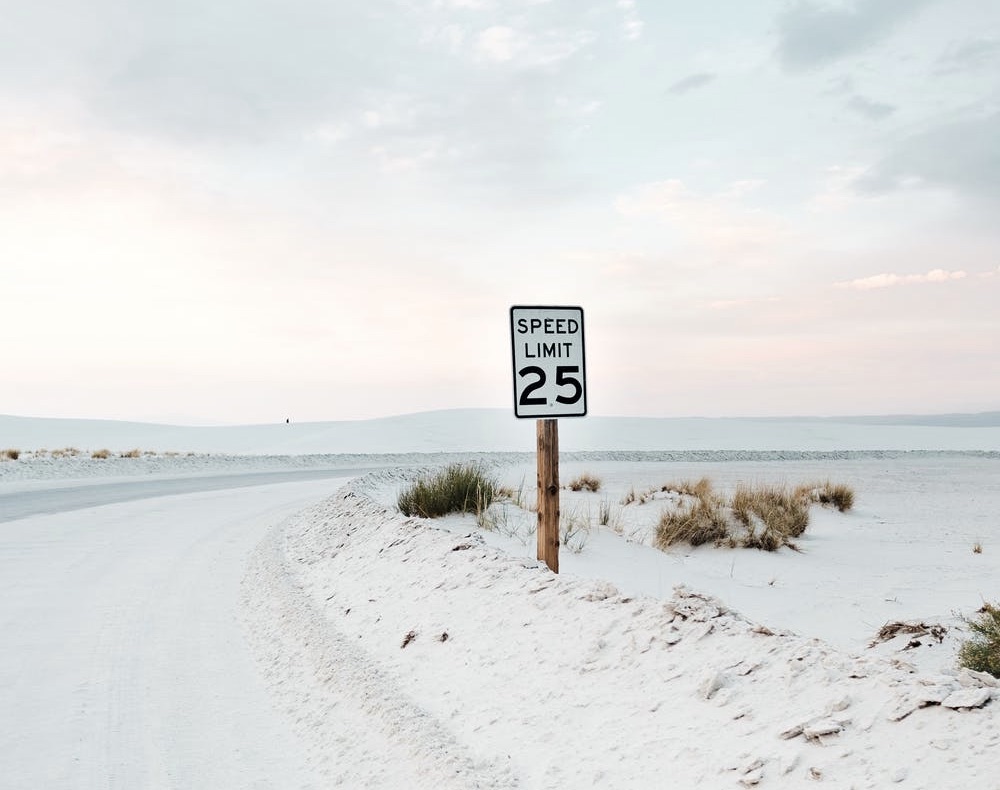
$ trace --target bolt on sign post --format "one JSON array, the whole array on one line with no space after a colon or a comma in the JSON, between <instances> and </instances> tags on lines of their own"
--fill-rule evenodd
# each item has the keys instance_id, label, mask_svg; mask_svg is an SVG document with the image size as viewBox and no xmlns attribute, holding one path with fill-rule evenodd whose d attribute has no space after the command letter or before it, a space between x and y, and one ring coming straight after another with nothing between
<instances>
[{"instance_id":1,"label":"bolt on sign post","mask_svg":"<svg viewBox=\"0 0 1000 790\"><path fill-rule=\"evenodd\" d=\"M584 417L587 411L584 344L584 315L581 307L533 306L512 306L510 310L515 414L516 418L535 418L537 439L538 528L538 559L545 562L552 571L558 573L559 536L559 474L558 417Z\"/></svg>"}]
</instances>

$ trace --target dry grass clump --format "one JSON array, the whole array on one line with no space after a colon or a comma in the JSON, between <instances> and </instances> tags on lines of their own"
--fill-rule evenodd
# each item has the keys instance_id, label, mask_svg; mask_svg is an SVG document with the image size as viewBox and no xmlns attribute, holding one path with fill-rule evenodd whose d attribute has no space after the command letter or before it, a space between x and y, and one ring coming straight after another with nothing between
<instances>
[{"instance_id":1,"label":"dry grass clump","mask_svg":"<svg viewBox=\"0 0 1000 790\"><path fill-rule=\"evenodd\" d=\"M15 448L8 448L3 450L0 454L0 460L16 460L20 457L21 451Z\"/></svg>"},{"instance_id":2,"label":"dry grass clump","mask_svg":"<svg viewBox=\"0 0 1000 790\"><path fill-rule=\"evenodd\" d=\"M960 666L976 671L985 672L1000 678L1000 604L985 603L974 619L965 619L966 623L972 632L972 636L960 646L958 657Z\"/></svg>"},{"instance_id":3,"label":"dry grass clump","mask_svg":"<svg viewBox=\"0 0 1000 790\"><path fill-rule=\"evenodd\" d=\"M456 463L448 466L438 472L420 478L398 496L397 505L405 515L432 518L452 513L483 513L500 495L500 487L498 482L486 473L483 467L477 464L462 464Z\"/></svg>"},{"instance_id":4,"label":"dry grass clump","mask_svg":"<svg viewBox=\"0 0 1000 790\"><path fill-rule=\"evenodd\" d=\"M92 452L91 457L93 459L108 459L111 454L110 450L106 449L100 449Z\"/></svg>"},{"instance_id":5,"label":"dry grass clump","mask_svg":"<svg viewBox=\"0 0 1000 790\"><path fill-rule=\"evenodd\" d=\"M662 550L677 543L688 543L695 547L710 542L721 542L729 536L729 524L723 501L715 496L691 499L676 510L665 510L656 526L653 539L654 546Z\"/></svg>"},{"instance_id":6,"label":"dry grass clump","mask_svg":"<svg viewBox=\"0 0 1000 790\"><path fill-rule=\"evenodd\" d=\"M620 502L624 506L636 503L642 505L658 498L657 494L670 494L705 499L711 496L713 490L711 480L705 476L696 481L685 480L678 482L670 482L639 491L632 486Z\"/></svg>"},{"instance_id":7,"label":"dry grass clump","mask_svg":"<svg viewBox=\"0 0 1000 790\"><path fill-rule=\"evenodd\" d=\"M670 492L695 497L699 499L705 499L711 496L713 492L713 486L711 480L707 477L703 477L694 482L687 480L676 482L671 482L663 485L660 489L661 492L670 493Z\"/></svg>"},{"instance_id":8,"label":"dry grass clump","mask_svg":"<svg viewBox=\"0 0 1000 790\"><path fill-rule=\"evenodd\" d=\"M567 486L571 491L578 492L584 490L595 492L599 491L601 487L601 479L589 473L583 473L569 482Z\"/></svg>"},{"instance_id":9,"label":"dry grass clump","mask_svg":"<svg viewBox=\"0 0 1000 790\"><path fill-rule=\"evenodd\" d=\"M944 639L948 629L944 626L939 624L929 624L922 622L891 621L882 626L876 635L869 644L869 648L873 648L882 643L887 642L902 634L914 637L907 647L916 647L921 645L919 638L926 637L932 637L939 645Z\"/></svg>"},{"instance_id":10,"label":"dry grass clump","mask_svg":"<svg viewBox=\"0 0 1000 790\"><path fill-rule=\"evenodd\" d=\"M809 507L812 502L827 503L827 494L845 489L853 500L853 493L845 486L834 486L828 483L817 486L803 486L793 489L784 486L739 484L729 499L714 493L710 479L702 478L694 483L686 482L664 486L662 491L677 493L682 497L679 505L664 511L654 534L654 546L663 549L677 543L689 543L694 546L706 543L774 551L784 546L796 548L792 540L805 533L809 520ZM840 509L836 502L846 502L840 495L836 501L828 500Z\"/></svg>"},{"instance_id":11,"label":"dry grass clump","mask_svg":"<svg viewBox=\"0 0 1000 790\"><path fill-rule=\"evenodd\" d=\"M740 483L734 493L730 505L734 517L746 530L740 541L740 545L772 551L789 543L790 539L802 536L808 524L808 501L783 486L765 486L754 487Z\"/></svg>"},{"instance_id":12,"label":"dry grass clump","mask_svg":"<svg viewBox=\"0 0 1000 790\"><path fill-rule=\"evenodd\" d=\"M833 507L842 513L852 509L855 495L853 489L845 484L834 484L829 481L819 483L812 483L800 485L795 489L795 493L811 502Z\"/></svg>"},{"instance_id":13,"label":"dry grass clump","mask_svg":"<svg viewBox=\"0 0 1000 790\"><path fill-rule=\"evenodd\" d=\"M142 451L138 448L122 452L120 455L121 458L137 458L141 457Z\"/></svg>"},{"instance_id":14,"label":"dry grass clump","mask_svg":"<svg viewBox=\"0 0 1000 790\"><path fill-rule=\"evenodd\" d=\"M634 486L631 486L629 490L622 499L621 502L623 506L631 504L638 501L640 495L635 490Z\"/></svg>"}]
</instances>

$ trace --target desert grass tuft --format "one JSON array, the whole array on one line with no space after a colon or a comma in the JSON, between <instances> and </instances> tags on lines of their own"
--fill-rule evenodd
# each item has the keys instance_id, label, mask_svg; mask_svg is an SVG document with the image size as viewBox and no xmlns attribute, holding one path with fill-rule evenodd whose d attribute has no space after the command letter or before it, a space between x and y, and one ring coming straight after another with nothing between
<instances>
[{"instance_id":1,"label":"desert grass tuft","mask_svg":"<svg viewBox=\"0 0 1000 790\"><path fill-rule=\"evenodd\" d=\"M120 455L121 458L137 458L141 457L142 453L140 449L135 448L127 451L122 452Z\"/></svg>"},{"instance_id":2,"label":"desert grass tuft","mask_svg":"<svg viewBox=\"0 0 1000 790\"><path fill-rule=\"evenodd\" d=\"M773 550L789 539L801 536L808 526L808 502L784 486L763 486L755 487L745 484L739 484L731 499L731 507L735 519L747 529L747 547Z\"/></svg>"},{"instance_id":3,"label":"desert grass tuft","mask_svg":"<svg viewBox=\"0 0 1000 790\"><path fill-rule=\"evenodd\" d=\"M959 649L958 660L960 666L976 671L985 672L1000 679L1000 604L985 603L978 612L976 618L964 620L972 633L971 637L962 643Z\"/></svg>"},{"instance_id":4,"label":"desert grass tuft","mask_svg":"<svg viewBox=\"0 0 1000 790\"><path fill-rule=\"evenodd\" d=\"M713 494L713 485L711 480L704 476L696 481L685 480L678 482L669 482L660 487L660 491L666 493L670 492L695 497L699 499L705 499L709 497Z\"/></svg>"},{"instance_id":5,"label":"desert grass tuft","mask_svg":"<svg viewBox=\"0 0 1000 790\"><path fill-rule=\"evenodd\" d=\"M397 506L405 515L432 518L452 513L472 513L478 515L487 509L502 494L499 484L480 464L452 464L437 472L420 478L398 495Z\"/></svg>"},{"instance_id":6,"label":"desert grass tuft","mask_svg":"<svg viewBox=\"0 0 1000 790\"><path fill-rule=\"evenodd\" d=\"M688 543L694 546L725 540L729 535L728 522L723 500L714 496L708 495L702 498L693 498L676 509L664 510L656 527L653 539L654 546L662 550L678 543Z\"/></svg>"},{"instance_id":7,"label":"desert grass tuft","mask_svg":"<svg viewBox=\"0 0 1000 790\"><path fill-rule=\"evenodd\" d=\"M855 497L853 489L845 484L834 484L829 481L819 483L811 483L798 486L795 490L796 495L806 499L811 502L833 507L841 512L845 512L853 508Z\"/></svg>"},{"instance_id":8,"label":"desert grass tuft","mask_svg":"<svg viewBox=\"0 0 1000 790\"><path fill-rule=\"evenodd\" d=\"M812 502L821 502L819 491L826 492L849 488L829 484L802 486L795 489L779 485L751 485L740 482L729 499L714 493L710 479L703 478L695 482L670 483L660 490L680 494L681 502L663 511L652 542L661 550L677 543L689 543L695 546L710 542L734 548L739 547L773 551L786 546L798 550L793 540L804 533L809 523L809 507Z\"/></svg>"},{"instance_id":9,"label":"desert grass tuft","mask_svg":"<svg viewBox=\"0 0 1000 790\"><path fill-rule=\"evenodd\" d=\"M596 492L600 490L602 482L599 478L589 473L584 473L571 480L566 486L575 493L584 490L592 492Z\"/></svg>"},{"instance_id":10,"label":"desert grass tuft","mask_svg":"<svg viewBox=\"0 0 1000 790\"><path fill-rule=\"evenodd\" d=\"M91 457L93 459L108 459L111 454L110 450L106 449L100 449L92 452Z\"/></svg>"},{"instance_id":11,"label":"desert grass tuft","mask_svg":"<svg viewBox=\"0 0 1000 790\"><path fill-rule=\"evenodd\" d=\"M0 454L0 459L5 460L18 460L20 456L21 452L19 449L13 448L8 448L3 450Z\"/></svg>"}]
</instances>

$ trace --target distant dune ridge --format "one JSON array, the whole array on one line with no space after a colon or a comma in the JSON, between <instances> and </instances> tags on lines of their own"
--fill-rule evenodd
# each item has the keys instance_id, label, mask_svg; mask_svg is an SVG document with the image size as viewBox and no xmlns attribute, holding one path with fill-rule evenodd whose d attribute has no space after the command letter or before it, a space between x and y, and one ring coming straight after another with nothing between
<instances>
[{"instance_id":1,"label":"distant dune ridge","mask_svg":"<svg viewBox=\"0 0 1000 790\"><path fill-rule=\"evenodd\" d=\"M508 409L460 409L417 413L369 420L270 424L242 426L197 427L100 420L52 419L0 415L0 448L13 447L24 451L74 446L84 451L106 448L114 452L133 450L250 454L497 452L533 451L535 446L535 420L517 420ZM593 416L560 420L560 447L567 451L633 450L638 451L677 450L973 450L1000 451L1000 411L971 414L756 418L650 418Z\"/></svg>"}]
</instances>

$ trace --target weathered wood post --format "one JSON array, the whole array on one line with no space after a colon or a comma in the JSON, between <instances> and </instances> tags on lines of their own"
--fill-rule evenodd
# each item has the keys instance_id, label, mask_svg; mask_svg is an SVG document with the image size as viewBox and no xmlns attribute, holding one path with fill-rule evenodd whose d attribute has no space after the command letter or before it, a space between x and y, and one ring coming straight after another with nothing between
<instances>
[{"instance_id":1,"label":"weathered wood post","mask_svg":"<svg viewBox=\"0 0 1000 790\"><path fill-rule=\"evenodd\" d=\"M552 572L559 573L559 547L560 543L559 526L560 519L558 423L558 419L540 419L536 421L537 444L537 475L538 497L537 556L540 561L544 561Z\"/></svg>"}]
</instances>

